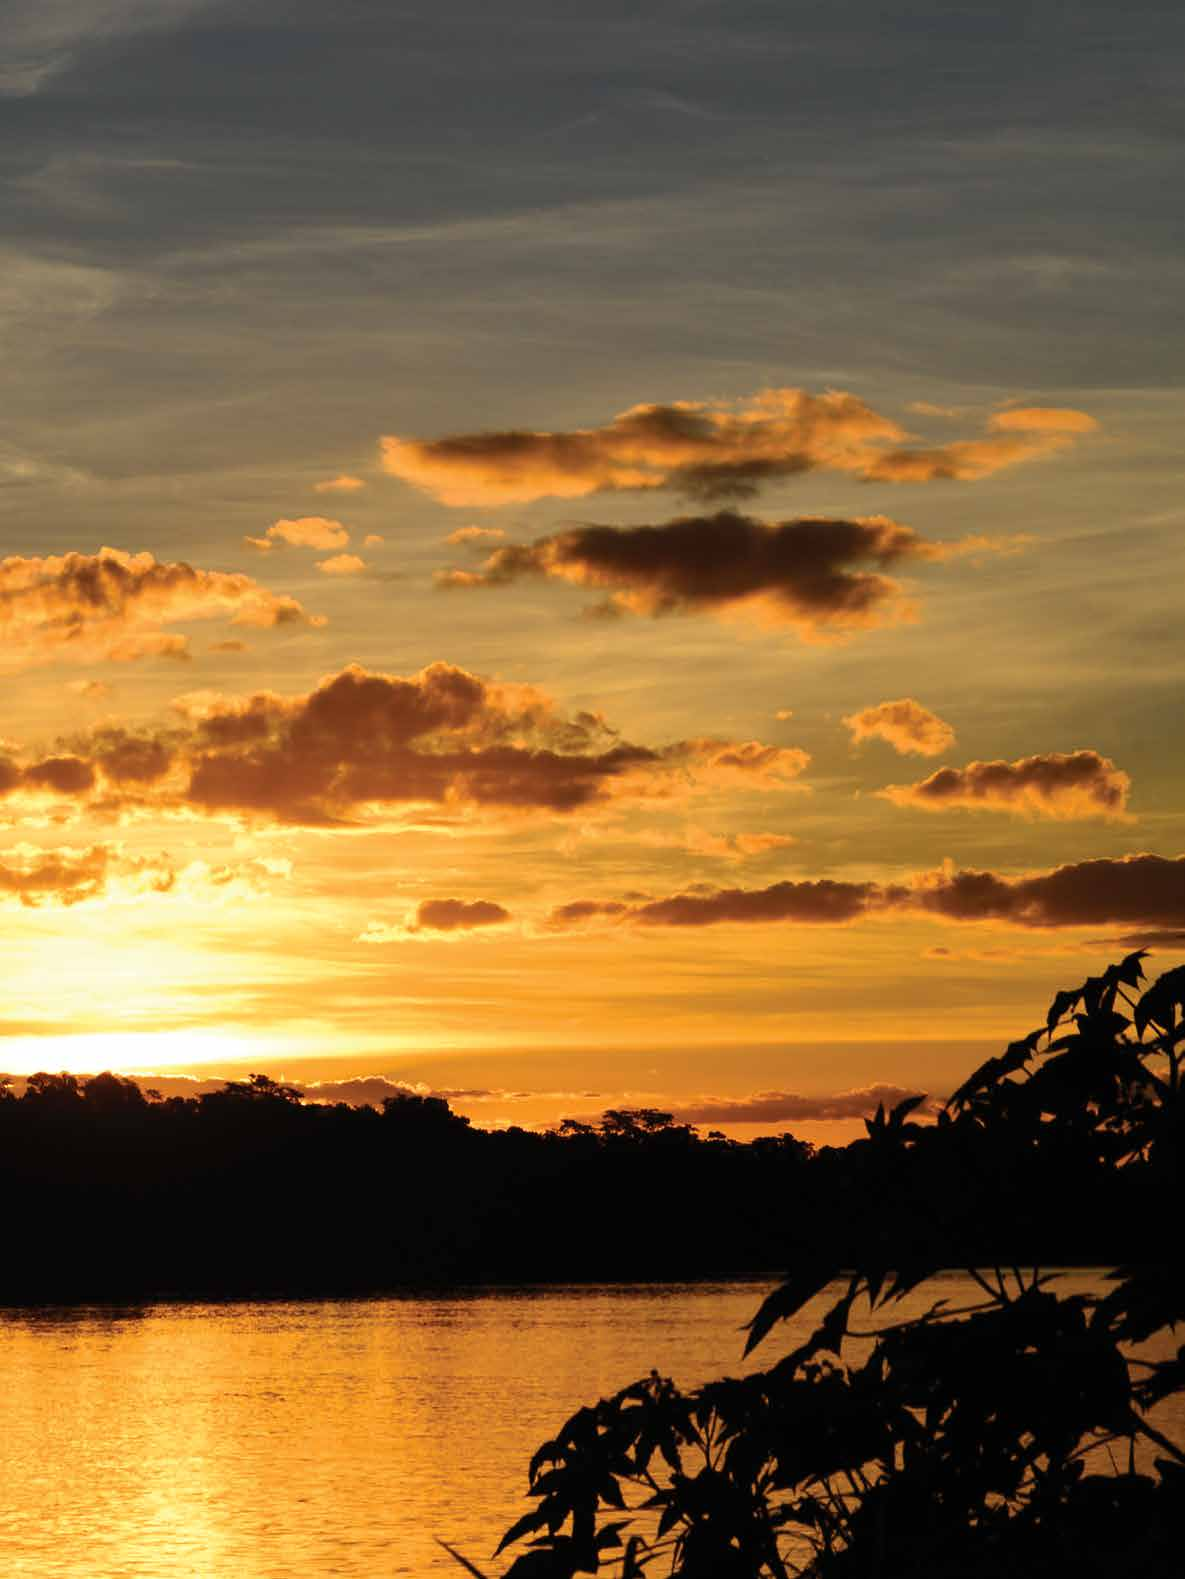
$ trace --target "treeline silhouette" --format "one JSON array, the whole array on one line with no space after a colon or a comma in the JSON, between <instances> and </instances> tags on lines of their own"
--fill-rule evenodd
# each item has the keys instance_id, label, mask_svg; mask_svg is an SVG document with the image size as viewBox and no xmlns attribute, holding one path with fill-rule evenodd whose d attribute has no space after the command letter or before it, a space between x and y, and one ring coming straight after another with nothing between
<instances>
[{"instance_id":1,"label":"treeline silhouette","mask_svg":"<svg viewBox=\"0 0 1185 1579\"><path fill-rule=\"evenodd\" d=\"M63 1073L32 1075L21 1097L0 1084L0 1174L11 1225L0 1265L0 1302L12 1304L187 1297L346 1295L454 1283L674 1280L769 1274L795 1257L830 1266L876 1202L948 1203L949 1261L1098 1262L1141 1254L1155 1243L1165 1199L1180 1198L1180 1136L1117 1173L1095 1136L1073 1125L912 1124L909 1149L881 1144L885 1114L868 1122L868 1136L843 1148L813 1148L787 1133L742 1144L714 1132L704 1136L657 1109L608 1110L595 1125L566 1120L556 1132L475 1129L440 1098L410 1094L386 1099L381 1109L305 1102L297 1089L258 1074L197 1097L165 1097L110 1072L87 1079Z\"/></svg>"}]
</instances>

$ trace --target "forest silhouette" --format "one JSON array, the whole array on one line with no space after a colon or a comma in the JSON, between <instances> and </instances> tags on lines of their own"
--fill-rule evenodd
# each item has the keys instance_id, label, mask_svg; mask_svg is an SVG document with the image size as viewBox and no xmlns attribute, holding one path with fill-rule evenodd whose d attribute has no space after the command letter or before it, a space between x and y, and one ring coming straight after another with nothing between
<instances>
[{"instance_id":1,"label":"forest silhouette","mask_svg":"<svg viewBox=\"0 0 1185 1579\"><path fill-rule=\"evenodd\" d=\"M773 1274L785 1264L826 1270L866 1264L872 1251L907 1269L918 1254L935 1263L1098 1263L1161 1255L1164 1204L1179 1187L1179 1128L1133 1155L1119 1154L1115 1123L1101 1128L1069 1071L1067 1047L1020 1086L980 1071L930 1124L908 1118L920 1096L869 1122L867 1137L842 1148L813 1148L787 1133L743 1143L695 1130L654 1109L608 1110L596 1124L565 1120L555 1132L476 1130L441 1098L411 1094L387 1098L380 1109L306 1102L297 1088L257 1074L196 1097L161 1097L124 1076L35 1073L19 1097L0 1083L0 1178L19 1215L0 1273L0 1302L12 1304L151 1298L358 1294L433 1284L681 1279ZM1073 1104L1054 1117L1035 1106L1067 1079ZM1127 1079L1123 1053L1096 1053L1104 1080ZM1031 1037L1005 1054L1004 1073L1023 1068L1037 1046Z\"/></svg>"},{"instance_id":2,"label":"forest silhouette","mask_svg":"<svg viewBox=\"0 0 1185 1579\"><path fill-rule=\"evenodd\" d=\"M1180 1579L1185 1548L1185 1446L1163 1430L1156 1411L1185 1391L1185 1350L1174 1339L1185 1310L1181 1225L1185 966L1168 972L1142 992L1142 952L1054 998L1045 1023L973 1072L930 1126L917 1123L913 1098L868 1121L865 1140L801 1165L804 1192L783 1200L791 1268L749 1323L746 1355L814 1301L829 1297L810 1336L763 1371L682 1391L657 1372L576 1413L537 1449L528 1469L533 1508L509 1528L498 1549L528 1541L504 1579L559 1579L611 1570L620 1579L790 1579ZM933 1294L921 1316L892 1316L897 1304L951 1265L964 1267L979 1296L959 1309ZM1063 1292L1043 1263L1100 1257L1123 1262L1090 1292ZM822 1217L800 1218L799 1204L820 1205L822 1181L837 1189ZM441 1541L461 1567L481 1579L477 1565Z\"/></svg>"}]
</instances>

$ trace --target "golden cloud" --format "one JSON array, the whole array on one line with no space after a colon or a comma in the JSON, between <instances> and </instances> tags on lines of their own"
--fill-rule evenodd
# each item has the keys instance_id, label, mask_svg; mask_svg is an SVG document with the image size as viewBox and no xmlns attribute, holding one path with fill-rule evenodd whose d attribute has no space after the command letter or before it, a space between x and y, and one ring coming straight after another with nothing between
<instances>
[{"instance_id":1,"label":"golden cloud","mask_svg":"<svg viewBox=\"0 0 1185 1579\"><path fill-rule=\"evenodd\" d=\"M1094 818L1123 819L1131 784L1130 777L1109 759L1090 749L1067 753L1043 753L1012 761L974 761L962 768L944 768L915 784L889 786L876 793L895 804L931 811L958 809L1001 811L1029 817L1041 816L1059 820L1080 820Z\"/></svg>"},{"instance_id":2,"label":"golden cloud","mask_svg":"<svg viewBox=\"0 0 1185 1579\"><path fill-rule=\"evenodd\" d=\"M309 615L295 599L275 595L247 575L197 569L185 563L158 562L150 553L131 554L107 547L92 555L76 553L44 557L9 557L0 562L0 662L12 671L58 660L74 662L129 661L156 656L187 657L187 638L161 628L191 621L224 618L232 624L267 628L296 623L324 625L324 617Z\"/></svg>"},{"instance_id":3,"label":"golden cloud","mask_svg":"<svg viewBox=\"0 0 1185 1579\"><path fill-rule=\"evenodd\" d=\"M460 434L427 441L389 435L380 440L383 469L452 506L494 506L546 497L575 498L596 492L671 488L702 499L744 497L768 482L819 469L849 473L867 480L898 481L971 480L1065 447L1074 437L1098 426L1086 413L1050 408L1021 408L994 415L988 427L995 436L914 451L903 447L910 434L852 394L833 390L817 396L796 388L772 388L737 403L685 401L631 406L603 426L565 431L507 430Z\"/></svg>"},{"instance_id":4,"label":"golden cloud","mask_svg":"<svg viewBox=\"0 0 1185 1579\"><path fill-rule=\"evenodd\" d=\"M304 547L322 551L345 547L349 541L349 531L340 521L316 516L277 520L262 537L247 536L243 540L245 545L261 552L269 552L278 547L289 546Z\"/></svg>"},{"instance_id":5,"label":"golden cloud","mask_svg":"<svg viewBox=\"0 0 1185 1579\"><path fill-rule=\"evenodd\" d=\"M318 561L316 567L323 574L339 577L351 576L363 573L367 568L365 561L355 554L341 553L322 561Z\"/></svg>"},{"instance_id":6,"label":"golden cloud","mask_svg":"<svg viewBox=\"0 0 1185 1579\"><path fill-rule=\"evenodd\" d=\"M363 479L349 474L340 474L333 478L317 482L314 486L314 491L318 493L352 493L363 489L366 485Z\"/></svg>"},{"instance_id":7,"label":"golden cloud","mask_svg":"<svg viewBox=\"0 0 1185 1579\"><path fill-rule=\"evenodd\" d=\"M851 733L853 744L874 738L883 740L900 754L940 755L955 742L955 732L951 726L912 698L900 698L871 706L840 720Z\"/></svg>"}]
</instances>

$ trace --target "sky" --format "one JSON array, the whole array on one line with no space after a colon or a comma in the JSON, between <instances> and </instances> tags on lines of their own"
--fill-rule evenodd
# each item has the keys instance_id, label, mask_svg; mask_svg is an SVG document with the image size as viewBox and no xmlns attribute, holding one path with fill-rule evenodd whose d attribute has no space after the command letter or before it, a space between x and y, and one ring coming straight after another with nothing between
<instances>
[{"instance_id":1,"label":"sky","mask_svg":"<svg viewBox=\"0 0 1185 1579\"><path fill-rule=\"evenodd\" d=\"M952 1090L973 1061L1040 1022L1051 994L1140 945L1158 971L1185 957L1185 764L1181 741L1181 9L1168 3L870 4L868 0L404 5L353 0L6 0L0 84L0 381L0 896L7 931L0 1068L163 1071L176 1080L262 1070L335 1097L440 1091L478 1124L535 1123L646 1104L731 1132L845 1139L880 1096Z\"/></svg>"}]
</instances>

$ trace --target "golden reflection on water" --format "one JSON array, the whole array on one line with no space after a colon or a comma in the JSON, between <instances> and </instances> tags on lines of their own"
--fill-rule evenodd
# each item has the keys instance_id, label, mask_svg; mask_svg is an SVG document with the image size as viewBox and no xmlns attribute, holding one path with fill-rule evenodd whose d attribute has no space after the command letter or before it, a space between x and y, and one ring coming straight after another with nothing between
<instances>
[{"instance_id":1,"label":"golden reflection on water","mask_svg":"<svg viewBox=\"0 0 1185 1579\"><path fill-rule=\"evenodd\" d=\"M765 1286L745 1284L525 1290L351 1302L155 1306L142 1310L11 1313L0 1321L4 1390L0 1469L6 1494L0 1516L0 1554L6 1579L319 1579L460 1573L433 1541L439 1534L482 1564L502 1531L520 1512L529 1454L573 1409L658 1367L685 1386L742 1368L740 1327L753 1313ZM811 1328L814 1311L763 1344L751 1364L764 1366ZM940 1292L962 1303L958 1286Z\"/></svg>"}]
</instances>

